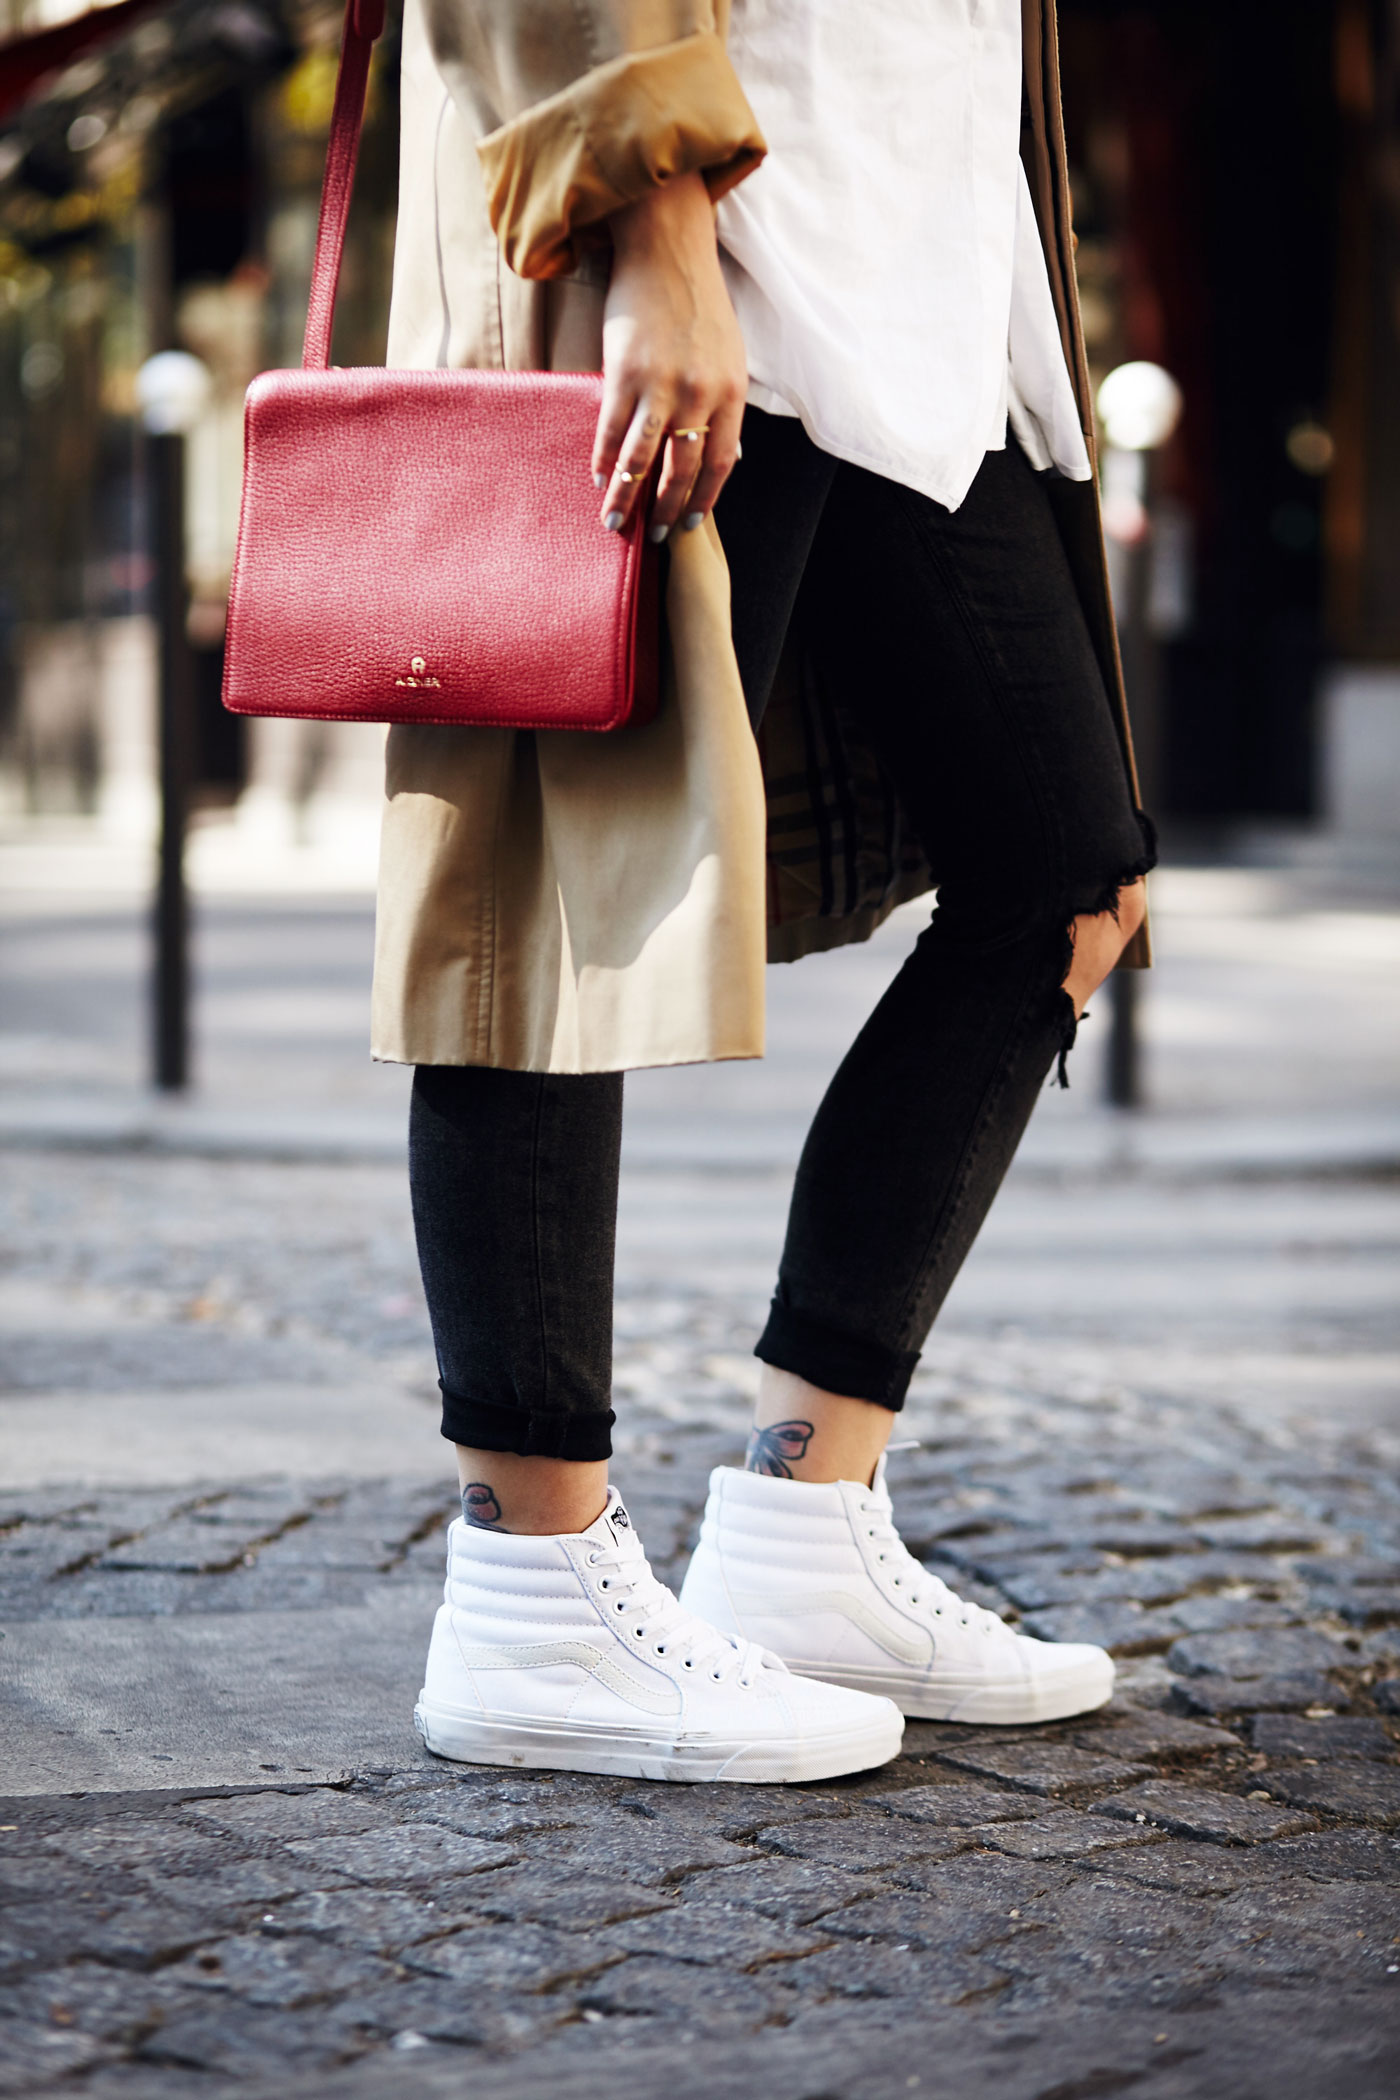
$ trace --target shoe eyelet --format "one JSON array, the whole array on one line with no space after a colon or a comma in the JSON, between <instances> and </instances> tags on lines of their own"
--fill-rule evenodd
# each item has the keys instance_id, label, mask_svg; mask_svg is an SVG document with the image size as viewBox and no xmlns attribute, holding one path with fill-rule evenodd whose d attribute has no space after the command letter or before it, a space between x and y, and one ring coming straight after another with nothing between
<instances>
[{"instance_id":1,"label":"shoe eyelet","mask_svg":"<svg viewBox=\"0 0 1400 2100\"><path fill-rule=\"evenodd\" d=\"M633 1629L633 1637L639 1641L644 1638L645 1632L645 1627L640 1627Z\"/></svg>"},{"instance_id":2,"label":"shoe eyelet","mask_svg":"<svg viewBox=\"0 0 1400 2100\"><path fill-rule=\"evenodd\" d=\"M597 1552L591 1552L588 1557L587 1564L590 1568L597 1566L601 1557Z\"/></svg>"},{"instance_id":3,"label":"shoe eyelet","mask_svg":"<svg viewBox=\"0 0 1400 2100\"><path fill-rule=\"evenodd\" d=\"M600 1591L605 1592L610 1588L610 1583L608 1578L601 1578L598 1585Z\"/></svg>"},{"instance_id":4,"label":"shoe eyelet","mask_svg":"<svg viewBox=\"0 0 1400 2100\"><path fill-rule=\"evenodd\" d=\"M654 1652L659 1656L663 1656L666 1652L665 1644L656 1644Z\"/></svg>"},{"instance_id":5,"label":"shoe eyelet","mask_svg":"<svg viewBox=\"0 0 1400 2100\"><path fill-rule=\"evenodd\" d=\"M624 1613L626 1608L626 1599L620 1598L614 1602L613 1609L619 1614Z\"/></svg>"},{"instance_id":6,"label":"shoe eyelet","mask_svg":"<svg viewBox=\"0 0 1400 2100\"><path fill-rule=\"evenodd\" d=\"M683 1659L683 1667L687 1670L693 1670L694 1666L693 1659L687 1657Z\"/></svg>"},{"instance_id":7,"label":"shoe eyelet","mask_svg":"<svg viewBox=\"0 0 1400 2100\"><path fill-rule=\"evenodd\" d=\"M722 1681L721 1671L715 1670L710 1673L713 1681L718 1683Z\"/></svg>"}]
</instances>

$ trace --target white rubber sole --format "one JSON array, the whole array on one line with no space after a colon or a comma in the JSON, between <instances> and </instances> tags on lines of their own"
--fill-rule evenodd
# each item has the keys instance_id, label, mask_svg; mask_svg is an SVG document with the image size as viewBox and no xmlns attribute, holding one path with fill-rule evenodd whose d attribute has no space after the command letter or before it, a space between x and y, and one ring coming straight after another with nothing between
<instances>
[{"instance_id":1,"label":"white rubber sole","mask_svg":"<svg viewBox=\"0 0 1400 2100\"><path fill-rule=\"evenodd\" d=\"M501 1767L546 1769L675 1782L802 1783L872 1769L893 1759L900 1750L904 1719L896 1710L880 1714L858 1727L801 1742L683 1739L546 1725L517 1718L491 1720L420 1697L414 1713L414 1726L430 1753L454 1761Z\"/></svg>"},{"instance_id":2,"label":"white rubber sole","mask_svg":"<svg viewBox=\"0 0 1400 2100\"><path fill-rule=\"evenodd\" d=\"M785 1658L792 1672L892 1699L906 1718L984 1725L1028 1725L1072 1717L1102 1707L1112 1696L1116 1672L1109 1656L1098 1660L1035 1676L940 1683L938 1679L906 1673L859 1669L819 1669L806 1662Z\"/></svg>"}]
</instances>

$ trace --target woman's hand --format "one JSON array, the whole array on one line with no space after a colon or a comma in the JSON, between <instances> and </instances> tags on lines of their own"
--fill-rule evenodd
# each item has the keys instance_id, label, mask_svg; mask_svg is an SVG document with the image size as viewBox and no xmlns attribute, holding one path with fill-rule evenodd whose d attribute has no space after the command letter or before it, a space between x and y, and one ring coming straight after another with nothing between
<instances>
[{"instance_id":1,"label":"woman's hand","mask_svg":"<svg viewBox=\"0 0 1400 2100\"><path fill-rule=\"evenodd\" d=\"M744 344L720 269L711 201L701 176L690 173L667 183L611 218L614 258L604 317L604 392L593 457L594 481L605 490L601 516L607 529L620 530L630 516L660 449L666 454L649 529L658 541L679 521L692 530L711 509L737 457L747 381Z\"/></svg>"}]
</instances>

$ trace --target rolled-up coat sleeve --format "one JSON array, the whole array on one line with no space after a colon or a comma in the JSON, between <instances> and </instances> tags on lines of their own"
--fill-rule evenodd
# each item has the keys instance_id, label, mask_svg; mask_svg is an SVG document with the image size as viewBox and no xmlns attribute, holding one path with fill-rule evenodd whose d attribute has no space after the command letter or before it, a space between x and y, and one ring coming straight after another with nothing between
<instances>
[{"instance_id":1,"label":"rolled-up coat sleeve","mask_svg":"<svg viewBox=\"0 0 1400 2100\"><path fill-rule=\"evenodd\" d=\"M508 266L522 277L546 280L577 269L583 249L600 241L606 217L669 178L698 171L716 199L759 164L767 148L717 30L699 30L674 41L624 52L586 71L562 89L533 104L477 142L492 223Z\"/></svg>"}]
</instances>

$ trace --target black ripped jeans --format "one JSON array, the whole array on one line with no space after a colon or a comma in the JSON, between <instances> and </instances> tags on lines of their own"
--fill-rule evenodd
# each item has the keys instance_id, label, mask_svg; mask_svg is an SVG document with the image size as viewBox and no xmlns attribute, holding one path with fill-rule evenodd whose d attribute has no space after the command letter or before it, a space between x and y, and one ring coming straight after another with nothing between
<instances>
[{"instance_id":1,"label":"black ripped jeans","mask_svg":"<svg viewBox=\"0 0 1400 2100\"><path fill-rule=\"evenodd\" d=\"M833 1077L802 1152L772 1308L756 1354L824 1389L900 1409L924 1339L989 1209L1055 1059L1073 1039L1073 1013L1063 986L1073 917L1113 906L1119 887L1153 865L1150 825L1135 811L1108 702L1042 483L1013 444L989 455L957 512L816 449L797 422L748 411L743 456L716 513L732 575L735 643L752 717L762 716L794 607L865 721L938 878L938 910ZM623 1090L622 1075L544 1076L480 1068L418 1068L409 1127L413 1213L442 1382L444 1436L477 1448L590 1460L609 1455L613 1261Z\"/></svg>"}]
</instances>

